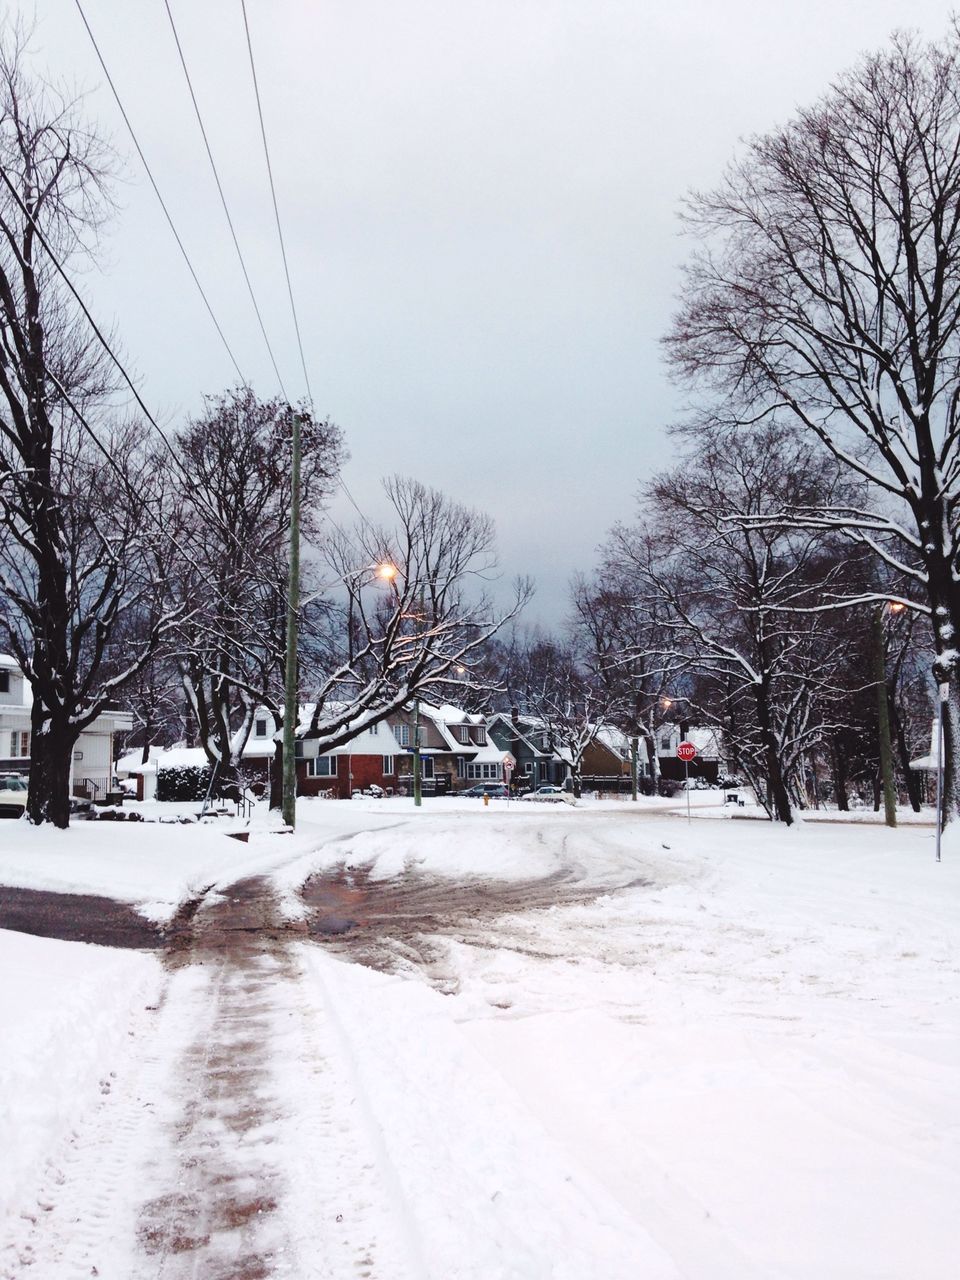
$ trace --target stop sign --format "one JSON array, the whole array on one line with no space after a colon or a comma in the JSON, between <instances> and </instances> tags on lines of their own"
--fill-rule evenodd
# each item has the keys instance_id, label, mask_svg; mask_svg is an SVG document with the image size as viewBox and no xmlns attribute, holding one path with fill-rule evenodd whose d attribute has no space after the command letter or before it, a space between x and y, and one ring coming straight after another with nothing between
<instances>
[{"instance_id":1,"label":"stop sign","mask_svg":"<svg viewBox=\"0 0 960 1280\"><path fill-rule=\"evenodd\" d=\"M681 761L690 762L695 758L697 751L693 743L688 741L683 741L678 745L677 752L677 756Z\"/></svg>"}]
</instances>

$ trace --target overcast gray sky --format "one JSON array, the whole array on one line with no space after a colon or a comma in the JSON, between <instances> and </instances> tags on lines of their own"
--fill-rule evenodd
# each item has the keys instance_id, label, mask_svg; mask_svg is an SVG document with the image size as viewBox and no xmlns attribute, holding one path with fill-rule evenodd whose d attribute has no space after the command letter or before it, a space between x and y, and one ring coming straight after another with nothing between
<instances>
[{"instance_id":1,"label":"overcast gray sky","mask_svg":"<svg viewBox=\"0 0 960 1280\"><path fill-rule=\"evenodd\" d=\"M277 186L316 408L342 425L352 454L344 479L364 512L380 515L379 478L400 470L494 515L505 574L531 573L540 587L528 621L558 622L570 573L589 569L608 526L632 513L638 482L672 459L663 425L678 416L681 400L664 376L657 343L668 322L686 250L675 214L685 189L713 185L743 136L772 127L824 90L833 75L905 24L940 37L951 7L933 0L672 0L247 0ZM97 63L73 0L37 0L39 63L90 90L88 108L125 156L126 176L102 274L86 274L81 285L100 316L114 323L154 411L176 420L237 379L180 258ZM151 164L245 375L264 396L278 390L238 267L180 69L162 0L83 0L85 10ZM169 0L288 394L304 392L274 228L238 0Z\"/></svg>"}]
</instances>

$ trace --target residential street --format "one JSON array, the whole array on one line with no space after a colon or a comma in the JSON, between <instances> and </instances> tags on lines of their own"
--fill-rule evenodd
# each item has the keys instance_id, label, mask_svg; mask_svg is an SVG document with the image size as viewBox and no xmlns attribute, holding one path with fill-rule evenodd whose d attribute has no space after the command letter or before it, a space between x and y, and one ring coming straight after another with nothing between
<instances>
[{"instance_id":1,"label":"residential street","mask_svg":"<svg viewBox=\"0 0 960 1280\"><path fill-rule=\"evenodd\" d=\"M648 810L480 811L438 806L414 816L396 807L315 805L292 845L264 834L245 849L211 828L138 831L146 880L152 836L162 834L170 852L153 879L176 876L175 841L190 843L199 889L150 908L162 946L139 952L0 932L5 959L25 978L24 1003L7 993L3 1020L32 1050L21 1062L14 1041L4 1065L2 1135L20 1179L4 1195L0 1272L2 1277L245 1280L267 1276L439 1280L583 1280L587 1277L789 1278L951 1276L955 1252L957 1032L956 868L929 862L930 832L817 829L773 837L767 824L684 821ZM95 889L102 864L132 836L116 828L76 832L70 874ZM28 859L36 878L53 881L55 864L38 844ZM23 858L2 851L0 879L25 880ZM221 873L222 844L234 846L240 879ZM56 1110L41 1116L38 1077ZM21 914L42 901L12 895Z\"/></svg>"}]
</instances>

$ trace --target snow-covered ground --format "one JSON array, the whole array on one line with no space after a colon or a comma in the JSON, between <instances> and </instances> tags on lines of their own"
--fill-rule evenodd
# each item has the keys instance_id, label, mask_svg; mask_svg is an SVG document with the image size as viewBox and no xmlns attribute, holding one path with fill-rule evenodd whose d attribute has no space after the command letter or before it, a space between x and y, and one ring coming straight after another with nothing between
<instances>
[{"instance_id":1,"label":"snow-covered ground","mask_svg":"<svg viewBox=\"0 0 960 1280\"><path fill-rule=\"evenodd\" d=\"M80 823L65 835L0 825L0 883L112 894L165 921L183 897L265 872L287 916L296 915L296 890L312 869L344 867L386 886L434 876L465 896L479 882L563 884L557 905L489 912L473 924L435 919L427 966L414 951L387 973L364 968L307 941L234 970L210 961L168 971L158 957L1 932L0 1048L0 1275L49 1277L256 1276L454 1280L579 1280L685 1276L689 1280L950 1280L958 1271L960 1171L960 849L949 839L938 866L932 829L805 824L784 833L764 823L707 818L709 793L692 794L702 816L690 824L658 803L558 805L369 801L304 803L296 836L271 834L264 820L242 845L212 827ZM204 1205L212 1170L259 1205L227 1223Z\"/></svg>"}]
</instances>

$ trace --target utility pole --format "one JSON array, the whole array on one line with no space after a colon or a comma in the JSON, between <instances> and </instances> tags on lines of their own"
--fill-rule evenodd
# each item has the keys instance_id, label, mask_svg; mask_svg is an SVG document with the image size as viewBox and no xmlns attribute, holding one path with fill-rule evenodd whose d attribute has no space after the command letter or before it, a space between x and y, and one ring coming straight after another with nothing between
<instances>
[{"instance_id":1,"label":"utility pole","mask_svg":"<svg viewBox=\"0 0 960 1280\"><path fill-rule=\"evenodd\" d=\"M296 820L296 731L298 715L298 644L300 537L300 438L301 416L295 412L292 417L291 495L286 624L285 687L285 702L283 732L283 764L282 817L285 825L294 829Z\"/></svg>"},{"instance_id":2,"label":"utility pole","mask_svg":"<svg viewBox=\"0 0 960 1280\"><path fill-rule=\"evenodd\" d=\"M637 803L638 797L638 768L639 740L637 736L631 737L631 763L632 801Z\"/></svg>"},{"instance_id":3,"label":"utility pole","mask_svg":"<svg viewBox=\"0 0 960 1280\"><path fill-rule=\"evenodd\" d=\"M883 627L884 604L876 607L873 614L873 630L880 766L884 800L885 822L888 827L896 827L896 795L891 741Z\"/></svg>"}]
</instances>

